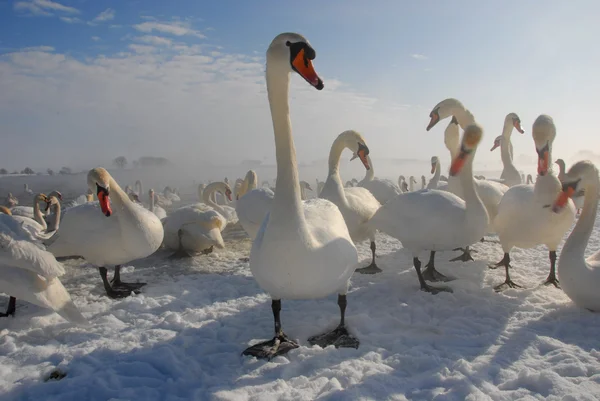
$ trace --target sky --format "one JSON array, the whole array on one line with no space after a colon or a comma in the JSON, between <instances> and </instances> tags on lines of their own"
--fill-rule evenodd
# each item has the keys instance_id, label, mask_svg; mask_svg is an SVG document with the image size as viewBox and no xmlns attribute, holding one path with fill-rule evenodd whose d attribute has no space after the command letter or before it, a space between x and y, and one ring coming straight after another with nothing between
<instances>
[{"instance_id":1,"label":"sky","mask_svg":"<svg viewBox=\"0 0 600 401\"><path fill-rule=\"evenodd\" d=\"M485 129L484 144L478 153L476 163L500 164L500 153L489 151L509 111L519 114L526 135L514 134L515 163L535 159L530 125L541 112L554 117L558 130L553 155L571 160L586 151L586 157L595 157L600 141L597 128L600 58L598 49L600 1L421 1L417 2L348 0L287 2L260 0L251 2L178 0L162 1L21 0L0 2L0 166L8 169L73 167L83 169L106 164L121 154L132 160L145 155L166 157L183 166L236 165L245 160L260 160L267 164L274 163L274 141L264 82L265 52L271 40L280 32L293 31L305 35L316 50L315 68L325 82L325 90L316 92L299 77L293 77L291 95L292 121L299 162L308 164L326 159L333 139L345 129L356 129L365 136L373 161L399 158L428 160L435 154L448 161L449 155L443 144L444 121L428 133L425 129L433 105L450 96L461 100Z\"/></svg>"}]
</instances>

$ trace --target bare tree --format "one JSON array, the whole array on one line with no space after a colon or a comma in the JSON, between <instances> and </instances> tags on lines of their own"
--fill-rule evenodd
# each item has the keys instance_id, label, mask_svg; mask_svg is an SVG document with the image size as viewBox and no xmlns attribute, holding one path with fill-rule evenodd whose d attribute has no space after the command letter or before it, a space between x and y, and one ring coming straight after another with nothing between
<instances>
[{"instance_id":1,"label":"bare tree","mask_svg":"<svg viewBox=\"0 0 600 401\"><path fill-rule=\"evenodd\" d=\"M126 167L128 162L127 163L127 159L123 156L119 156L113 160L113 165L114 165L119 168L122 169Z\"/></svg>"},{"instance_id":2,"label":"bare tree","mask_svg":"<svg viewBox=\"0 0 600 401\"><path fill-rule=\"evenodd\" d=\"M47 171L48 175L52 176L54 175L54 171L52 169L48 168Z\"/></svg>"},{"instance_id":3,"label":"bare tree","mask_svg":"<svg viewBox=\"0 0 600 401\"><path fill-rule=\"evenodd\" d=\"M21 174L25 174L30 175L36 174L35 173L31 168L27 167L23 170L22 170Z\"/></svg>"},{"instance_id":4,"label":"bare tree","mask_svg":"<svg viewBox=\"0 0 600 401\"><path fill-rule=\"evenodd\" d=\"M2 168L0 170L0 175L7 175L8 173L8 171L6 169Z\"/></svg>"},{"instance_id":5,"label":"bare tree","mask_svg":"<svg viewBox=\"0 0 600 401\"><path fill-rule=\"evenodd\" d=\"M68 167L64 166L64 168L63 166L59 172L59 174L64 175L68 175L72 174L72 171L70 167Z\"/></svg>"}]
</instances>

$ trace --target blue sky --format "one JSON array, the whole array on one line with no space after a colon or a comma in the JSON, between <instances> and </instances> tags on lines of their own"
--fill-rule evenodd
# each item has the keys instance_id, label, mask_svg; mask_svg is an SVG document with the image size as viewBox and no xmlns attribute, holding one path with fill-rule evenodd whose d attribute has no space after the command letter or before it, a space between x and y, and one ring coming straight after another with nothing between
<instances>
[{"instance_id":1,"label":"blue sky","mask_svg":"<svg viewBox=\"0 0 600 401\"><path fill-rule=\"evenodd\" d=\"M528 135L512 137L516 154L523 162L535 156L529 132L534 119L541 113L553 115L559 130L554 152L556 157L575 158L580 149L598 149L600 142L595 121L600 87L600 52L598 48L600 4L596 1L492 2L470 1L326 1L283 2L279 1L142 1L25 0L0 2L0 101L1 132L0 167L8 168L73 166L87 168L122 154L131 159L144 155L161 155L193 165L202 161L233 165L244 159L274 160L272 133L264 89L264 53L273 36L283 31L295 31L304 34L318 51L315 65L327 88L318 93L295 78L292 96L292 116L299 158L303 162L326 159L332 140L343 130L353 128L363 132L376 164L377 158L449 158L441 137L445 123L426 133L429 110L442 99L455 96L467 106L484 126L489 147L500 132L505 114L512 112L519 114ZM499 163L500 153L490 153L487 144L477 157L481 163Z\"/></svg>"}]
</instances>

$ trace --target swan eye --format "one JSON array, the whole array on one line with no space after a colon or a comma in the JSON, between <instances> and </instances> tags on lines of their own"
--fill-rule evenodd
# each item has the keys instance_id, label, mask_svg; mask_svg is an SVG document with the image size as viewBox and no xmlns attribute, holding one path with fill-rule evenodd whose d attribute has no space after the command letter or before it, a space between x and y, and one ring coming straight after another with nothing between
<instances>
[{"instance_id":1,"label":"swan eye","mask_svg":"<svg viewBox=\"0 0 600 401\"><path fill-rule=\"evenodd\" d=\"M580 179L577 180L572 182L566 182L562 184L562 191L570 195L575 193L577 189L577 187L580 181Z\"/></svg>"},{"instance_id":2,"label":"swan eye","mask_svg":"<svg viewBox=\"0 0 600 401\"><path fill-rule=\"evenodd\" d=\"M108 188L105 188L101 186L97 183L96 182L97 190L97 195L101 193L105 193L103 194L107 196L109 195L109 191Z\"/></svg>"}]
</instances>

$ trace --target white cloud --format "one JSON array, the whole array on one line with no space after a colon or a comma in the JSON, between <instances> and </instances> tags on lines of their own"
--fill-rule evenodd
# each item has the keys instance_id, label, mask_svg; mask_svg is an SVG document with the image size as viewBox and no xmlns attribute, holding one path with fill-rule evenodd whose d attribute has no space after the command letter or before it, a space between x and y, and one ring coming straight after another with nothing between
<instances>
[{"instance_id":1,"label":"white cloud","mask_svg":"<svg viewBox=\"0 0 600 401\"><path fill-rule=\"evenodd\" d=\"M100 37L96 36L92 36L91 39L96 42L100 41L101 39Z\"/></svg>"},{"instance_id":2,"label":"white cloud","mask_svg":"<svg viewBox=\"0 0 600 401\"><path fill-rule=\"evenodd\" d=\"M16 11L26 13L30 15L45 16L49 16L53 15L53 12L59 12L73 14L78 14L79 10L73 7L66 6L56 2L49 0L32 0L30 1L18 1L14 3L13 8Z\"/></svg>"},{"instance_id":3,"label":"white cloud","mask_svg":"<svg viewBox=\"0 0 600 401\"><path fill-rule=\"evenodd\" d=\"M97 16L93 19L93 22L103 22L107 21L112 20L115 18L116 13L114 9L108 8L102 12Z\"/></svg>"},{"instance_id":4,"label":"white cloud","mask_svg":"<svg viewBox=\"0 0 600 401\"><path fill-rule=\"evenodd\" d=\"M264 54L259 57L213 51L212 46L179 44L164 52L160 47L130 43L128 52L112 55L102 55L82 60L63 54L40 52L22 52L0 55L0 119L9 134L3 138L4 150L23 142L24 137L39 144L17 155L0 149L0 157L7 166L18 165L34 160L41 164L53 165L59 158L66 164L88 166L90 153L110 159L124 153L130 160L145 155L161 155L177 161L181 165L198 163L202 161L235 165L246 158L274 161L272 125L270 118L264 76ZM338 81L325 77L325 90L317 91L296 75L292 73L291 104L299 158L308 162L326 157L333 137L349 127L363 131L372 141L389 141L406 122L405 114L398 107L390 108L375 98L355 91Z\"/></svg>"},{"instance_id":5,"label":"white cloud","mask_svg":"<svg viewBox=\"0 0 600 401\"><path fill-rule=\"evenodd\" d=\"M141 32L148 33L155 31L173 35L176 36L195 36L202 39L206 36L196 30L192 29L189 25L183 22L176 21L172 22L166 22L148 21L132 26L137 30Z\"/></svg>"},{"instance_id":6,"label":"white cloud","mask_svg":"<svg viewBox=\"0 0 600 401\"><path fill-rule=\"evenodd\" d=\"M52 52L55 50L54 47L48 46L36 46L32 47L28 47L20 49L20 51L25 52L32 52L36 51L43 52Z\"/></svg>"},{"instance_id":7,"label":"white cloud","mask_svg":"<svg viewBox=\"0 0 600 401\"><path fill-rule=\"evenodd\" d=\"M140 36L135 38L136 41L138 41L156 46L171 46L172 44L172 40L163 37L150 35L143 35L145 36Z\"/></svg>"},{"instance_id":8,"label":"white cloud","mask_svg":"<svg viewBox=\"0 0 600 401\"><path fill-rule=\"evenodd\" d=\"M428 58L428 57L422 54L413 54L410 56L414 59L419 60L427 60Z\"/></svg>"},{"instance_id":9,"label":"white cloud","mask_svg":"<svg viewBox=\"0 0 600 401\"><path fill-rule=\"evenodd\" d=\"M80 18L74 17L66 17L62 16L64 17L60 17L60 21L61 19L62 21L70 24L74 24L83 23L83 22Z\"/></svg>"}]
</instances>

